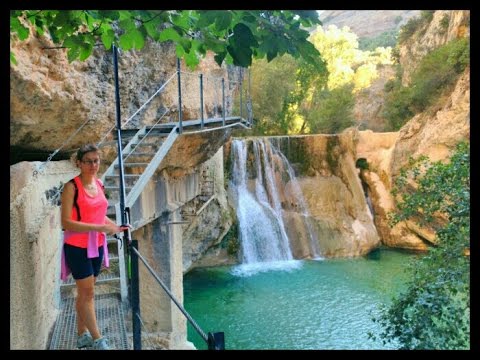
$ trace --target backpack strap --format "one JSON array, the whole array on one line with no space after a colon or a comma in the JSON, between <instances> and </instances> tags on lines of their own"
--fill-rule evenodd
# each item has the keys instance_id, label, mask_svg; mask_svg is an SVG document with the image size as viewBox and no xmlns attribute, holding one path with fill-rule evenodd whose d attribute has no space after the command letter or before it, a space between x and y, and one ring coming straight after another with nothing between
<instances>
[{"instance_id":1,"label":"backpack strap","mask_svg":"<svg viewBox=\"0 0 480 360\"><path fill-rule=\"evenodd\" d=\"M80 210L79 206L77 202L78 196L78 188L73 178L69 181L74 185L75 192L74 193L74 197L73 206L76 208L77 212L77 220L80 221L81 221L81 217Z\"/></svg>"},{"instance_id":2,"label":"backpack strap","mask_svg":"<svg viewBox=\"0 0 480 360\"><path fill-rule=\"evenodd\" d=\"M76 209L77 211L77 220L81 222L81 218L80 209L77 201L78 197L78 188L76 182L73 180L75 179L68 180L73 184L75 190L74 194L74 198L73 205ZM101 186L102 190L104 193L105 195L105 187L103 183L102 183L100 179L97 179L97 183Z\"/></svg>"}]
</instances>

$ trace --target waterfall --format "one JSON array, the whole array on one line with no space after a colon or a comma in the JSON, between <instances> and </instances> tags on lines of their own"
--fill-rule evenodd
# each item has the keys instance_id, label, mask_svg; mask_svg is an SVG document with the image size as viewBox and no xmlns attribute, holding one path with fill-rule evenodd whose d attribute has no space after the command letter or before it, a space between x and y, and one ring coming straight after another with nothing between
<instances>
[{"instance_id":1,"label":"waterfall","mask_svg":"<svg viewBox=\"0 0 480 360\"><path fill-rule=\"evenodd\" d=\"M281 200L280 194L284 194L286 182L291 187L295 201L295 211L301 215L310 240L311 246L310 252L316 257L320 257L317 243L309 217L308 209L293 170L285 156L266 139L245 140L232 140L231 154L232 158L232 178L229 188L229 192L235 206L238 220L239 240L241 244L242 264L236 272L242 274L262 271L268 269L288 269L299 266L298 262L293 260L292 251L290 247L291 242L287 234L284 221L284 205Z\"/></svg>"},{"instance_id":2,"label":"waterfall","mask_svg":"<svg viewBox=\"0 0 480 360\"><path fill-rule=\"evenodd\" d=\"M284 164L289 177L294 197L297 201L297 211L302 215L303 221L307 230L310 242L310 249L312 254L315 259L322 259L318 245L317 236L315 233L308 208L299 184L294 174L294 171L289 162L283 153L279 150L280 146L278 149L275 149L276 154L281 158ZM288 139L288 146L289 144L289 137Z\"/></svg>"}]
</instances>

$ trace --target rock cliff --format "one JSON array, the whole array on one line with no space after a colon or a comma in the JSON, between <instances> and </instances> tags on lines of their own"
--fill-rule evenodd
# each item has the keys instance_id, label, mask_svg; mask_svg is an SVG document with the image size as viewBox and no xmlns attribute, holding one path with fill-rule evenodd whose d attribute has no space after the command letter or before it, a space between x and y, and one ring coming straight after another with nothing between
<instances>
[{"instance_id":1,"label":"rock cliff","mask_svg":"<svg viewBox=\"0 0 480 360\"><path fill-rule=\"evenodd\" d=\"M74 136L61 150L68 152L87 142L98 142L116 125L113 57L112 52L98 47L86 61L68 63L65 49L45 49L54 45L46 36L34 36L31 31L30 37L24 42L13 42L11 47L17 59L17 65L10 65L10 144L17 153L16 162L23 160L22 152L37 152L44 155L36 160L45 160L47 154L62 146L69 137ZM176 56L173 46L166 43L149 43L140 51L119 52L119 78L122 125L167 81L174 76L161 92L127 124L121 126L126 128L154 124L168 111L161 122L178 121L178 88L176 76ZM204 106L205 116L221 115L221 87L220 78L224 76L226 83L226 105L228 114L232 107L231 93L236 85L233 81L238 80L238 72L217 65L209 53L192 75L191 70L182 66L182 109L184 120L199 118L199 73L204 72ZM60 153L55 159L63 158ZM106 139L111 139L111 133Z\"/></svg>"}]
</instances>

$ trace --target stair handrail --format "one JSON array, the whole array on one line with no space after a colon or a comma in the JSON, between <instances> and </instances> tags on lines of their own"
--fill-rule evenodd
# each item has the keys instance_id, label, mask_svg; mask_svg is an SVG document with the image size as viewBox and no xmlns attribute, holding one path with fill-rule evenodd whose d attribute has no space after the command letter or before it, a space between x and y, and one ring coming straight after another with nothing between
<instances>
[{"instance_id":1,"label":"stair handrail","mask_svg":"<svg viewBox=\"0 0 480 360\"><path fill-rule=\"evenodd\" d=\"M135 202L147 184L150 179L153 175L164 158L179 135L178 132L178 124L171 131L154 156L150 161L146 168L131 190L127 196L125 207L132 207Z\"/></svg>"}]
</instances>

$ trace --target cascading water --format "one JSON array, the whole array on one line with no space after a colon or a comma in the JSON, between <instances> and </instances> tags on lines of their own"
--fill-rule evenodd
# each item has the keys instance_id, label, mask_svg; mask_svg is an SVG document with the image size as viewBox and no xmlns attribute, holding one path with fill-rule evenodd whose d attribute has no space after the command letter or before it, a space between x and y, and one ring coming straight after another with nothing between
<instances>
[{"instance_id":1,"label":"cascading water","mask_svg":"<svg viewBox=\"0 0 480 360\"><path fill-rule=\"evenodd\" d=\"M246 141L236 140L232 141L232 154L233 164L232 179L229 189L236 208L239 225L239 238L242 248L242 265L235 269L238 274L245 275L269 269L287 269L300 266L298 262L293 260L290 244L283 218L282 203L278 194L284 189L279 189L275 172L281 171L281 176L287 178L292 187L300 214L304 217L304 221L311 240L314 256L319 257L318 250L311 225L308 221L309 214L299 186L295 178L293 170L285 157L281 152L273 148L268 140L264 139L251 140L252 150L249 155Z\"/></svg>"},{"instance_id":2,"label":"cascading water","mask_svg":"<svg viewBox=\"0 0 480 360\"><path fill-rule=\"evenodd\" d=\"M303 218L304 223L309 237L311 250L314 259L323 259L321 256L319 251L317 237L310 219L310 214L301 189L299 184L294 174L294 170L285 156L279 149L281 147L275 148L272 147L273 151L281 158L285 168L289 176L291 186L294 198L297 200L297 210Z\"/></svg>"}]
</instances>

